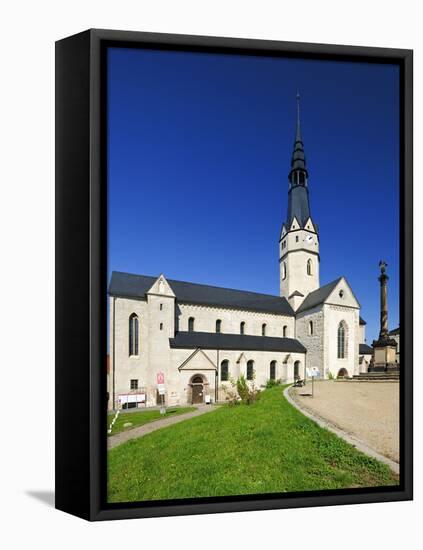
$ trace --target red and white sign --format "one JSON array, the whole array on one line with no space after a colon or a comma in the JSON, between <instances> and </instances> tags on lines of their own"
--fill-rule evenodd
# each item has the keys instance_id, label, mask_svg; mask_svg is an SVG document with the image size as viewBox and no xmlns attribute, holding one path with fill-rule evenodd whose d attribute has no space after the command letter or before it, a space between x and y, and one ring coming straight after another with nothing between
<instances>
[{"instance_id":1,"label":"red and white sign","mask_svg":"<svg viewBox=\"0 0 423 550\"><path fill-rule=\"evenodd\" d=\"M164 373L162 372L158 372L157 375L157 385L163 385L164 383Z\"/></svg>"}]
</instances>

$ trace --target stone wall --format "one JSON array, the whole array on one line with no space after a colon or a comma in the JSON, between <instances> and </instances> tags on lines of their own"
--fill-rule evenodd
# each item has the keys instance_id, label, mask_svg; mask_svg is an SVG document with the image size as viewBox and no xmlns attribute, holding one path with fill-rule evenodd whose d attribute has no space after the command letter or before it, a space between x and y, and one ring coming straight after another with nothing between
<instances>
[{"instance_id":1,"label":"stone wall","mask_svg":"<svg viewBox=\"0 0 423 550\"><path fill-rule=\"evenodd\" d=\"M324 365L326 378L330 371L335 378L341 369L345 368L349 377L359 373L359 358L358 354L359 348L359 309L355 308L329 304L325 304L323 308L325 320L324 336ZM338 357L338 328L341 321L344 321L347 329L346 342L346 357L342 359Z\"/></svg>"},{"instance_id":2,"label":"stone wall","mask_svg":"<svg viewBox=\"0 0 423 550\"><path fill-rule=\"evenodd\" d=\"M178 304L179 312L177 312L179 317L178 321L179 331L188 331L188 319L192 316L195 320L195 331L200 332L215 332L216 326L216 320L221 319L221 333L240 334L240 326L241 322L245 322L245 335L262 336L262 325L266 323L266 336L277 337L283 337L283 327L287 326L287 332L286 337L295 338L295 318L292 316L287 316L274 314L214 307L198 305Z\"/></svg>"},{"instance_id":3,"label":"stone wall","mask_svg":"<svg viewBox=\"0 0 423 550\"><path fill-rule=\"evenodd\" d=\"M319 369L321 378L324 376L324 338L325 324L324 320L323 305L305 312L298 314L296 324L296 338L307 348L307 368L316 367ZM310 335L310 322L313 322L313 333Z\"/></svg>"}]
</instances>

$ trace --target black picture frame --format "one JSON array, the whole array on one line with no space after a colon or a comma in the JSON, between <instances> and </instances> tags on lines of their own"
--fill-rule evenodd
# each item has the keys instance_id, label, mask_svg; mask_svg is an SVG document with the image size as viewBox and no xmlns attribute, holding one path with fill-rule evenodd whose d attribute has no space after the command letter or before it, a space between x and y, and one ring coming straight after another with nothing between
<instances>
[{"instance_id":1,"label":"black picture frame","mask_svg":"<svg viewBox=\"0 0 423 550\"><path fill-rule=\"evenodd\" d=\"M412 116L413 54L411 50L316 44L91 29L56 42L56 385L56 508L88 520L99 520L333 505L412 500L413 466L413 372L412 207L413 141ZM401 429L400 440L400 485L396 488L356 489L272 495L179 500L112 505L106 503L106 333L107 253L106 118L105 49L110 46L256 55L398 64L400 71L401 103L400 150L400 279L401 373L400 396Z\"/></svg>"}]
</instances>

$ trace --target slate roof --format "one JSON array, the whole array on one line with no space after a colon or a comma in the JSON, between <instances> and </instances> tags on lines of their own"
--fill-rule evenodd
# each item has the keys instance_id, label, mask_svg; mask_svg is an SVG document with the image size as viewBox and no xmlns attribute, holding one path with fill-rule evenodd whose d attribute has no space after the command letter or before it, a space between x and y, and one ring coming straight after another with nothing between
<instances>
[{"instance_id":1,"label":"slate roof","mask_svg":"<svg viewBox=\"0 0 423 550\"><path fill-rule=\"evenodd\" d=\"M359 320L359 324L361 325L365 325L368 323L360 316Z\"/></svg>"},{"instance_id":2,"label":"slate roof","mask_svg":"<svg viewBox=\"0 0 423 550\"><path fill-rule=\"evenodd\" d=\"M343 277L339 277L339 278L323 286L308 294L307 296L298 309L297 313L308 310L322 303L326 300L342 278Z\"/></svg>"},{"instance_id":3,"label":"slate roof","mask_svg":"<svg viewBox=\"0 0 423 550\"><path fill-rule=\"evenodd\" d=\"M226 307L294 316L294 312L287 300L278 296L225 288L167 279L178 301L182 303L199 304L220 307ZM113 271L109 287L109 295L145 299L146 294L158 277L138 275Z\"/></svg>"},{"instance_id":4,"label":"slate roof","mask_svg":"<svg viewBox=\"0 0 423 550\"><path fill-rule=\"evenodd\" d=\"M297 185L292 187L291 187L288 193L288 204L286 225L288 231L295 217L301 227L304 227L307 221L311 216L310 211L308 189L303 186Z\"/></svg>"},{"instance_id":5,"label":"slate roof","mask_svg":"<svg viewBox=\"0 0 423 550\"><path fill-rule=\"evenodd\" d=\"M290 338L283 338L259 336L218 333L197 332L178 332L175 337L169 339L171 348L188 349L195 349L199 348L203 349L224 350L240 350L284 352L291 352L305 353L306 349L298 340Z\"/></svg>"},{"instance_id":6,"label":"slate roof","mask_svg":"<svg viewBox=\"0 0 423 550\"><path fill-rule=\"evenodd\" d=\"M396 335L400 334L400 327L397 327L397 328L390 331L389 332L388 334L391 335Z\"/></svg>"},{"instance_id":7,"label":"slate roof","mask_svg":"<svg viewBox=\"0 0 423 550\"><path fill-rule=\"evenodd\" d=\"M359 355L362 355L373 354L373 348L370 346L364 343L360 343L359 346Z\"/></svg>"}]
</instances>

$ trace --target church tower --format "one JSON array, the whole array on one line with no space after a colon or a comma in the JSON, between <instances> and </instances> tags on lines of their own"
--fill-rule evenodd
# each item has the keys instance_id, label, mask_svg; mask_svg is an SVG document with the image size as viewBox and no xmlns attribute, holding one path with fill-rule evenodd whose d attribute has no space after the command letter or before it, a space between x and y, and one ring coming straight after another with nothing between
<instances>
[{"instance_id":1,"label":"church tower","mask_svg":"<svg viewBox=\"0 0 423 550\"><path fill-rule=\"evenodd\" d=\"M318 229L311 217L309 200L308 177L300 124L300 97L297 93L297 117L296 134L289 176L288 205L286 221L283 223L279 242L280 274L280 295L287 298L295 311L307 295L307 294L319 288L319 242Z\"/></svg>"}]
</instances>

